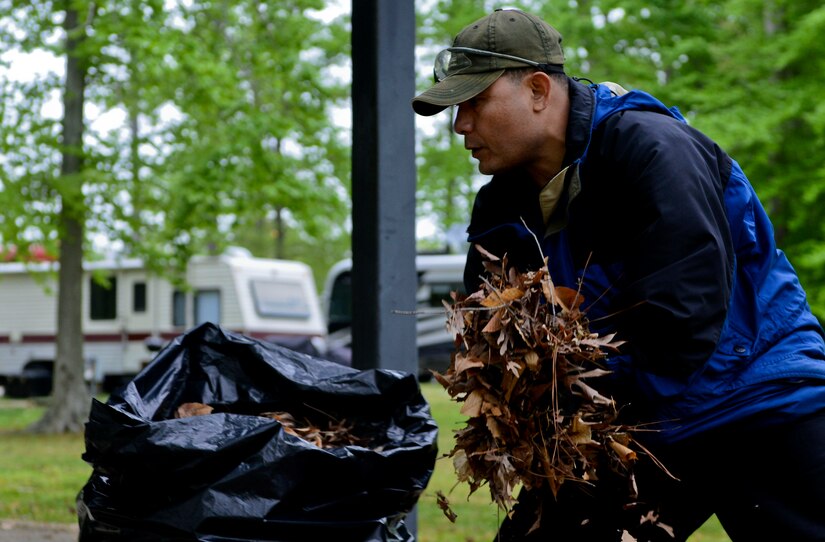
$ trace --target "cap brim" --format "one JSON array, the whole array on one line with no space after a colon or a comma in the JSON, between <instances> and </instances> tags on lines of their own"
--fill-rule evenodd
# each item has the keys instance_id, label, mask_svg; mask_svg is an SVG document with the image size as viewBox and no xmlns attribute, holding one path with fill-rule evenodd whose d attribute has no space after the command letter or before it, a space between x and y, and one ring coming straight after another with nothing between
<instances>
[{"instance_id":1,"label":"cap brim","mask_svg":"<svg viewBox=\"0 0 825 542\"><path fill-rule=\"evenodd\" d=\"M442 111L447 107L461 103L472 98L485 90L501 76L505 70L501 69L489 72L451 75L416 97L412 101L412 106L416 114L424 116L432 116Z\"/></svg>"}]
</instances>

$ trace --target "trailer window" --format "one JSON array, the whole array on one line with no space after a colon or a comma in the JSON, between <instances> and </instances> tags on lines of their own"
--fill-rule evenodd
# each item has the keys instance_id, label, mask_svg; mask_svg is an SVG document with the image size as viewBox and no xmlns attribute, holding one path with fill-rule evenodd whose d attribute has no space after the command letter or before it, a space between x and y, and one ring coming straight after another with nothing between
<instances>
[{"instance_id":1,"label":"trailer window","mask_svg":"<svg viewBox=\"0 0 825 542\"><path fill-rule=\"evenodd\" d=\"M303 291L302 284L298 282L279 280L259 280L251 280L251 289L257 314L262 317L304 319L309 318L311 314L308 302Z\"/></svg>"},{"instance_id":2,"label":"trailer window","mask_svg":"<svg viewBox=\"0 0 825 542\"><path fill-rule=\"evenodd\" d=\"M182 327L186 325L186 299L185 292L178 290L173 291L172 304L172 321L174 326Z\"/></svg>"},{"instance_id":3,"label":"trailer window","mask_svg":"<svg viewBox=\"0 0 825 542\"><path fill-rule=\"evenodd\" d=\"M211 322L215 324L220 324L220 290L200 290L195 293L194 300L194 324L199 325L206 322Z\"/></svg>"},{"instance_id":4,"label":"trailer window","mask_svg":"<svg viewBox=\"0 0 825 542\"><path fill-rule=\"evenodd\" d=\"M137 313L141 313L146 312L146 283L142 282L135 282L133 285L133 312Z\"/></svg>"},{"instance_id":5,"label":"trailer window","mask_svg":"<svg viewBox=\"0 0 825 542\"><path fill-rule=\"evenodd\" d=\"M102 284L96 281L93 277L89 279L90 281L90 320L108 320L116 318L117 280L114 276L108 278L108 284Z\"/></svg>"}]
</instances>

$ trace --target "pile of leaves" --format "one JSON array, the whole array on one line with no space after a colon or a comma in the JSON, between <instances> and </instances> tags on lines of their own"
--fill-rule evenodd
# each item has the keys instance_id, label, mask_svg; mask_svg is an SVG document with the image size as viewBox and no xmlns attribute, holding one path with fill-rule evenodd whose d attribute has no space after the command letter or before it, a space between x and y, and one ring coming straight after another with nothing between
<instances>
[{"instance_id":1,"label":"pile of leaves","mask_svg":"<svg viewBox=\"0 0 825 542\"><path fill-rule=\"evenodd\" d=\"M344 420L338 421L328 417L322 422L314 422L305 417L298 418L286 411L273 411L271 412L261 412L256 415L273 419L279 422L286 433L293 435L324 449L342 447L350 445L364 445L365 439L358 437L353 433L354 425ZM216 412L215 406L197 402L188 402L180 405L175 412L175 419L211 414Z\"/></svg>"},{"instance_id":2,"label":"pile of leaves","mask_svg":"<svg viewBox=\"0 0 825 542\"><path fill-rule=\"evenodd\" d=\"M643 449L631 436L633 429L617 423L619 407L613 399L599 392L598 380L609 374L603 362L608 353L616 351L622 343L612 335L601 336L591 331L582 309L583 297L575 290L554 285L546 266L534 272L521 273L477 246L488 260L484 263L490 276L481 289L464 298L453 292L453 304L446 303L449 328L456 338L456 350L445 374L434 372L434 377L461 406L461 414L468 416L467 426L456 431L455 446L450 453L459 482L469 483L471 493L487 483L494 503L508 512L516 502L516 488L549 488L556 497L563 483L597 484L603 468L610 468L627 484L630 499L635 491L633 467Z\"/></svg>"}]
</instances>

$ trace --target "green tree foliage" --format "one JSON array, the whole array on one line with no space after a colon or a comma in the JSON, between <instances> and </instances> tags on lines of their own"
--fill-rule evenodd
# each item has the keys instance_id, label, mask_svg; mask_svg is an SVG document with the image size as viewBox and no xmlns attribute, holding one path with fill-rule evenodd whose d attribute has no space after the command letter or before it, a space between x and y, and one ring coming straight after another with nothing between
<instances>
[{"instance_id":1,"label":"green tree foliage","mask_svg":"<svg viewBox=\"0 0 825 542\"><path fill-rule=\"evenodd\" d=\"M126 0L95 2L87 0L0 0L0 60L7 66L13 54L53 55L67 62L65 85L59 70L34 70L23 78L0 77L0 206L0 247L40 244L60 255L59 325L74 323L68 331L59 327L58 348L54 387L88 404L84 389L67 383L77 381L83 370L79 264L83 256L93 257L92 239L105 238L162 272L180 271L192 253L220 249L234 240L234 229L268 220L279 226L275 239L291 239L297 247L311 239L326 252L293 251L304 256L335 257L335 251L346 246L349 185L348 138L331 123L330 108L346 102L347 90L332 70L347 57L349 42L344 20L322 21L314 14L326 4L321 0L284 0L266 3L248 0ZM72 430L83 426L84 412L63 408L63 422L55 430ZM277 244L278 256L290 256L290 244ZM48 112L58 101L63 103L63 115Z\"/></svg>"},{"instance_id":2,"label":"green tree foliage","mask_svg":"<svg viewBox=\"0 0 825 542\"><path fill-rule=\"evenodd\" d=\"M346 142L330 120L331 106L347 98L347 87L335 81L326 67L343 60L348 52L348 38L341 22L328 25L306 14L325 5L319 0L292 0L265 4L249 0L194 2L180 7L178 15L185 30L169 51L168 87L183 118L170 130L171 151L155 172L165 185L165 204L154 207L163 210L164 223L174 225L175 229L143 229L141 239L161 237L149 246L173 247L175 255L190 252L193 247L220 246L232 240L232 226L264 227L274 246L266 255L291 258L287 232L292 232L296 246L310 239L334 241L348 233L341 225L348 213L349 159ZM223 220L225 227L216 231L215 224Z\"/></svg>"},{"instance_id":3,"label":"green tree foliage","mask_svg":"<svg viewBox=\"0 0 825 542\"><path fill-rule=\"evenodd\" d=\"M326 5L323 0L284 0L264 4L250 0L206 0L200 1L124 0L80 5L80 12L95 14L88 22L88 42L80 52L88 65L86 109L95 113L87 122L82 152L88 166L82 177L84 202L88 207L88 236L117 240L127 252L145 257L159 269L181 266L192 252L218 249L235 240L235 231L266 226L266 237L283 241L266 254L290 258L301 249L289 245L288 229L299 246L309 239L346 248L349 189L349 136L331 123L331 108L347 106L348 82L334 71L348 60L349 38L345 19L321 21L315 13ZM61 93L61 74L33 72L30 81L2 79L3 180L9 200L2 231L3 244L46 243L56 252L58 236L53 219L60 205L55 195L59 157L60 118L43 115L47 103ZM62 2L5 0L1 54L11 51L47 51L63 57L59 25L64 13Z\"/></svg>"},{"instance_id":4,"label":"green tree foliage","mask_svg":"<svg viewBox=\"0 0 825 542\"><path fill-rule=\"evenodd\" d=\"M819 2L807 0L794 1L786 0L747 2L739 1L731 3L726 17L719 23L729 38L716 43L712 49L713 62L721 68L709 78L696 102L697 115L696 124L714 134L741 164L753 182L775 224L777 241L786 251L799 272L813 308L820 318L825 318L825 254L823 205L825 201L825 168L820 157L825 144L825 118L821 95L823 76L825 43L821 38L825 25L825 7Z\"/></svg>"}]
</instances>

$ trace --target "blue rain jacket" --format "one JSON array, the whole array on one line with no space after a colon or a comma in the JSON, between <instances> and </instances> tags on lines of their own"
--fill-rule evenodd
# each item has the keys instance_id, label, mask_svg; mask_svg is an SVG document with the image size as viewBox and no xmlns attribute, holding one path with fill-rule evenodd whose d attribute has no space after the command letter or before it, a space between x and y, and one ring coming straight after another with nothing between
<instances>
[{"instance_id":1,"label":"blue rain jacket","mask_svg":"<svg viewBox=\"0 0 825 542\"><path fill-rule=\"evenodd\" d=\"M602 84L588 87L570 80L571 110L567 135L563 200L546 224L539 208L537 189L527 175L517 170L497 175L478 192L468 232L470 242L507 259L522 271L540 266L545 255L554 283L581 289L591 328L601 333L614 332L627 342L621 353L608 359L613 373L608 390L622 402L635 423L653 423L651 438L671 442L730 423L776 423L825 408L825 344L821 327L807 305L806 296L788 259L775 245L772 225L741 167L705 135L689 126L680 113L640 90L617 96ZM465 270L465 285L469 293L478 288L483 271L480 254L471 246Z\"/></svg>"}]
</instances>

